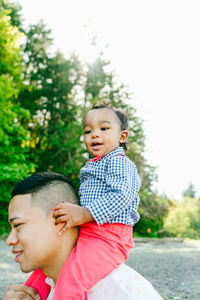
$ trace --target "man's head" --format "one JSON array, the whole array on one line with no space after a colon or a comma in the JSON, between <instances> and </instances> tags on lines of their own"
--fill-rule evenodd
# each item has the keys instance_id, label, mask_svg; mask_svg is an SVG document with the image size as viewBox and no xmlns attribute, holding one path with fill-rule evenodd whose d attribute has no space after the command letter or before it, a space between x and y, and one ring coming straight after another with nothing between
<instances>
[{"instance_id":1,"label":"man's head","mask_svg":"<svg viewBox=\"0 0 200 300\"><path fill-rule=\"evenodd\" d=\"M60 174L49 172L45 172L43 173L36 173L18 183L14 188L11 194L12 198L9 205L9 221L12 228L7 240L7 244L13 247L13 252L16 256L15 260L20 263L21 270L24 272L29 272L39 268L48 273L49 266L57 262L56 257L63 251L67 251L63 245L63 238L66 242L66 246L73 247L77 237L78 232L77 228L73 228L67 231L63 236L59 237L57 233L62 224L55 225L55 220L52 216L51 209L60 202L68 202L74 204L78 204L78 198L74 189L66 177Z\"/></svg>"},{"instance_id":2,"label":"man's head","mask_svg":"<svg viewBox=\"0 0 200 300\"><path fill-rule=\"evenodd\" d=\"M30 197L32 206L36 206L40 207L45 210L48 215L53 206L61 202L66 202L79 205L78 196L74 188L70 182L67 177L61 174L53 172L41 172L39 173L35 173L19 182L13 189L11 193L11 197L13 198L18 195L30 194Z\"/></svg>"}]
</instances>

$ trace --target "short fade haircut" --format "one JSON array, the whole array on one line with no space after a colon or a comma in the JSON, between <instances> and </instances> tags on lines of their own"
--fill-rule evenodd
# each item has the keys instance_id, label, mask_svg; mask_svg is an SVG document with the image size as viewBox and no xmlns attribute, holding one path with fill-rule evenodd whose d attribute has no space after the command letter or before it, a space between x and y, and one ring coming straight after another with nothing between
<instances>
[{"instance_id":1,"label":"short fade haircut","mask_svg":"<svg viewBox=\"0 0 200 300\"><path fill-rule=\"evenodd\" d=\"M62 202L67 202L73 204L79 205L78 195L75 189L72 184L67 177L61 174L53 172L37 172L24 179L17 184L13 189L11 193L12 198L18 195L31 194L31 203L36 206L43 208L47 213L56 205Z\"/></svg>"},{"instance_id":2,"label":"short fade haircut","mask_svg":"<svg viewBox=\"0 0 200 300\"><path fill-rule=\"evenodd\" d=\"M112 110L117 116L120 122L121 130L128 130L128 117L124 111L120 109L114 107L111 102L110 100L102 100L95 102L91 109L91 110L105 108ZM120 143L120 146L122 146L126 152L127 150L127 143Z\"/></svg>"}]
</instances>

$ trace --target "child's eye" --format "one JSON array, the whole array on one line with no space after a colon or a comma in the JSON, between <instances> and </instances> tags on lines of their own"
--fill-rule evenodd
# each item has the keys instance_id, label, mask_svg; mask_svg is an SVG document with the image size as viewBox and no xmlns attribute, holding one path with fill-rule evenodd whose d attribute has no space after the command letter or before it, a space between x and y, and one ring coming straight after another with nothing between
<instances>
[{"instance_id":1,"label":"child's eye","mask_svg":"<svg viewBox=\"0 0 200 300\"><path fill-rule=\"evenodd\" d=\"M107 127L102 127L101 130L104 131L110 129Z\"/></svg>"},{"instance_id":2,"label":"child's eye","mask_svg":"<svg viewBox=\"0 0 200 300\"><path fill-rule=\"evenodd\" d=\"M88 134L91 133L91 130L88 130L84 131L84 134Z\"/></svg>"}]
</instances>

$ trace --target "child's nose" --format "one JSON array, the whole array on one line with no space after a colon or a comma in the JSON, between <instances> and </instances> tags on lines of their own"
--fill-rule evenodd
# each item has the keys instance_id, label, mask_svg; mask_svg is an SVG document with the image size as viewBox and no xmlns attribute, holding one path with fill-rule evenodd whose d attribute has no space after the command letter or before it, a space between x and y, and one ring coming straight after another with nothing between
<instances>
[{"instance_id":1,"label":"child's nose","mask_svg":"<svg viewBox=\"0 0 200 300\"><path fill-rule=\"evenodd\" d=\"M93 130L93 135L91 136L95 137L99 137L100 135L100 131L98 129L94 129L96 130Z\"/></svg>"}]
</instances>

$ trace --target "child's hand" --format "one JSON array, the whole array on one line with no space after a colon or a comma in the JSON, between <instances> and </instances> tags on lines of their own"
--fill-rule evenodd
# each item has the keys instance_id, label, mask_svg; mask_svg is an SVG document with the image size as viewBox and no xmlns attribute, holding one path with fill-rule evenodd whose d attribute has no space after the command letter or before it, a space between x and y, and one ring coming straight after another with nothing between
<instances>
[{"instance_id":1,"label":"child's hand","mask_svg":"<svg viewBox=\"0 0 200 300\"><path fill-rule=\"evenodd\" d=\"M60 235L68 228L86 223L86 222L90 222L94 220L92 216L89 212L87 208L64 202L66 203L61 203L57 205L57 206L53 208L53 216L55 219L55 224L62 223L64 223L63 227L59 230L58 234Z\"/></svg>"}]
</instances>

